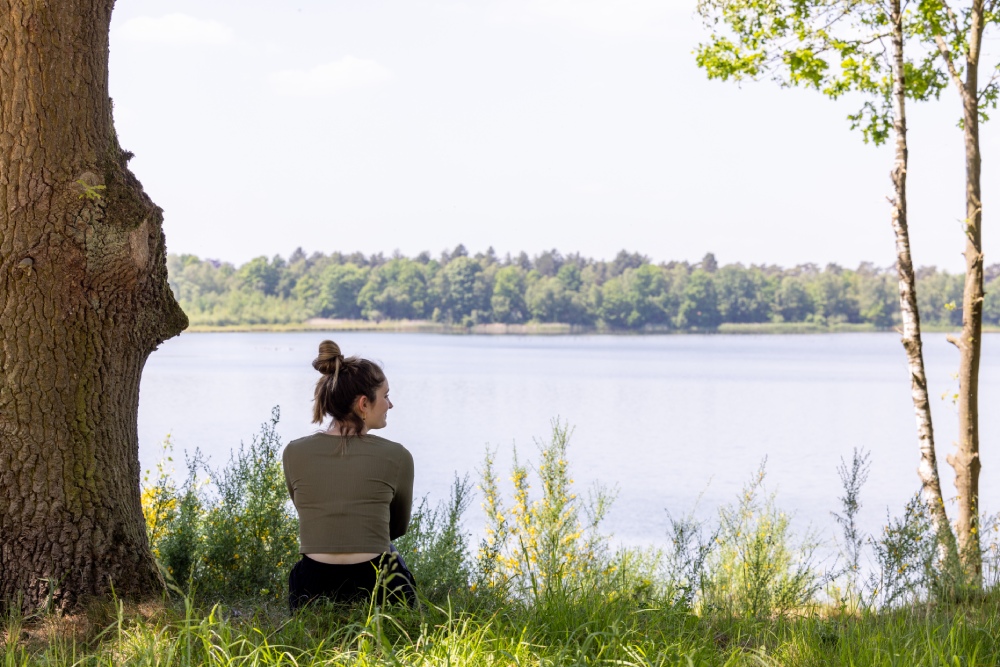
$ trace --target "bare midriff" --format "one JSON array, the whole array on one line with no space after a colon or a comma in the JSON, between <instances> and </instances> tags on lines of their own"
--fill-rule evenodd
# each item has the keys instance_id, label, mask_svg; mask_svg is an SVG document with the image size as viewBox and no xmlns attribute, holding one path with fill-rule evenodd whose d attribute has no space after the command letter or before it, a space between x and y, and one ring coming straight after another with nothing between
<instances>
[{"instance_id":1,"label":"bare midriff","mask_svg":"<svg viewBox=\"0 0 1000 667\"><path fill-rule=\"evenodd\" d=\"M344 565L351 564L355 564L369 561L381 555L380 553L310 553L304 554L311 559L326 564Z\"/></svg>"}]
</instances>

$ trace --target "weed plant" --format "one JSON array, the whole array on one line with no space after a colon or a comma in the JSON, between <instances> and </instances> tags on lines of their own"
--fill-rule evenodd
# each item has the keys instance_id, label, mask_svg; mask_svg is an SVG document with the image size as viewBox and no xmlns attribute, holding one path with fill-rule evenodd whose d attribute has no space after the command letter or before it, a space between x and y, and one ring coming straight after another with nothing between
<instances>
[{"instance_id":1,"label":"weed plant","mask_svg":"<svg viewBox=\"0 0 1000 667\"><path fill-rule=\"evenodd\" d=\"M858 526L858 518L861 507L861 490L868 477L870 470L870 457L868 453L854 448L850 467L842 460L837 470L844 492L840 499L842 514L833 513L833 517L842 530L841 550L844 564L840 570L835 570L831 579L844 578L843 587L835 587L833 595L843 609L855 609L862 605L860 580L865 537Z\"/></svg>"},{"instance_id":2,"label":"weed plant","mask_svg":"<svg viewBox=\"0 0 1000 667\"><path fill-rule=\"evenodd\" d=\"M451 488L449 499L431 508L425 495L413 513L408 532L394 543L412 572L419 573L419 586L423 595L430 600L440 602L447 601L450 596L462 595L469 589L471 576L469 546L469 533L462 527L462 517L472 501L473 486L468 477L460 478L456 476Z\"/></svg>"},{"instance_id":3,"label":"weed plant","mask_svg":"<svg viewBox=\"0 0 1000 667\"><path fill-rule=\"evenodd\" d=\"M715 531L715 547L705 555L704 566L708 569L700 578L702 583L701 604L706 612L751 618L767 618L807 609L815 603L815 597L821 586L821 580L813 565L813 556L818 543L811 537L796 541L791 533L788 515L776 506L775 494L768 494L765 488L765 463L762 462L757 472L745 486L735 502L720 509L718 526Z\"/></svg>"},{"instance_id":4,"label":"weed plant","mask_svg":"<svg viewBox=\"0 0 1000 667\"><path fill-rule=\"evenodd\" d=\"M298 557L298 521L290 502L280 463L281 441L275 430L281 414L274 408L271 419L263 424L248 446L241 444L225 467L211 469L198 453L188 460L188 478L181 487L177 487L163 465L158 466L156 479L143 492L143 506L149 540L170 588L176 593L190 593L204 600L253 603L262 600L287 600L287 572Z\"/></svg>"},{"instance_id":5,"label":"weed plant","mask_svg":"<svg viewBox=\"0 0 1000 667\"><path fill-rule=\"evenodd\" d=\"M487 524L485 536L478 551L473 588L502 603L527 605L542 613L552 604L560 608L576 605L582 610L588 607L582 601L598 598L627 599L635 603L653 594L653 588L662 583L657 574L661 555L653 550L623 550L611 552L601 527L614 495L600 486L591 489L586 502L578 498L570 471L567 451L572 429L555 419L548 441L536 441L540 461L534 466L522 462L515 449L510 478L511 498L503 496L492 450L487 449L481 475L481 487ZM539 485L537 497L532 494L532 483Z\"/></svg>"},{"instance_id":6,"label":"weed plant","mask_svg":"<svg viewBox=\"0 0 1000 667\"><path fill-rule=\"evenodd\" d=\"M918 492L907 503L901 516L895 517L887 513L885 525L878 536L864 536L857 527L857 516L861 507L860 491L868 476L870 466L868 453L855 449L850 466L842 461L838 469L845 495L840 498L843 513L833 515L842 532L842 549L845 565L827 576L830 581L842 580L831 588L833 600L840 605L841 610L886 609L922 601L956 601L981 594L982 587L969 581L956 555L941 547L944 538L935 533L930 516L930 510ZM992 563L989 555L997 552L996 541L985 543L984 563ZM867 552L872 563L867 578L862 577L862 558ZM987 517L984 525L993 526L995 518ZM997 535L995 528L986 534Z\"/></svg>"}]
</instances>

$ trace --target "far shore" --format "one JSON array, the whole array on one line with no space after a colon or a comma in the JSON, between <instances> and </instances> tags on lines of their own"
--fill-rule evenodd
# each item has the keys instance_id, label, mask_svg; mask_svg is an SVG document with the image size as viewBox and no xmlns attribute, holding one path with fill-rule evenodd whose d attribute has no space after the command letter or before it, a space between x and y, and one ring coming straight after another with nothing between
<instances>
[{"instance_id":1,"label":"far shore","mask_svg":"<svg viewBox=\"0 0 1000 667\"><path fill-rule=\"evenodd\" d=\"M712 333L725 334L807 334L875 332L884 332L897 330L877 327L871 324L854 324L840 323L829 325L802 322L790 323L725 323L714 329L690 329L680 330L662 326L647 326L640 329L628 330L559 323L539 323L509 324L495 323L467 326L423 320L362 320L314 318L300 323L277 324L192 325L185 331L193 333L236 332L270 332L347 331L401 333L424 333L454 335L651 335L675 335ZM921 327L924 333L958 333L957 327L925 326ZM983 333L999 333L1000 327L983 326Z\"/></svg>"}]
</instances>

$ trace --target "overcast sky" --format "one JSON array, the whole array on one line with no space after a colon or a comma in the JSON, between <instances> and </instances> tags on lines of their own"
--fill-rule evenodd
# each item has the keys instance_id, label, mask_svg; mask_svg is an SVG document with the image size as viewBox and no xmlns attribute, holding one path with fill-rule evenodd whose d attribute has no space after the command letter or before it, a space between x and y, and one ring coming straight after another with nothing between
<instances>
[{"instance_id":1,"label":"overcast sky","mask_svg":"<svg viewBox=\"0 0 1000 667\"><path fill-rule=\"evenodd\" d=\"M255 256L318 251L436 253L462 242L473 252L492 246L500 253L549 249L608 259L624 248L658 260L698 260L709 250L723 263L891 265L895 258L889 211L891 151L866 145L845 119L857 103L828 101L813 91L783 90L768 82L733 84L706 80L691 52L707 34L694 13L695 0L550 0L402 1L118 0L112 25L110 83L121 144L136 155L130 165L164 213L168 250L241 263ZM937 103L911 107L910 201L914 262L962 271L964 167L957 96L950 91ZM994 157L1000 150L995 124L983 127L986 263L1000 262L999 202Z\"/></svg>"}]
</instances>

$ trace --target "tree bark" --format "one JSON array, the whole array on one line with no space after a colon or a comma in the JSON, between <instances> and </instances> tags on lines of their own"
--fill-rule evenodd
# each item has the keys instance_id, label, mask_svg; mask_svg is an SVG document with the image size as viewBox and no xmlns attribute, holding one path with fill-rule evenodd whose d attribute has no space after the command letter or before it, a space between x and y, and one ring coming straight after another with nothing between
<instances>
[{"instance_id":1,"label":"tree bark","mask_svg":"<svg viewBox=\"0 0 1000 667\"><path fill-rule=\"evenodd\" d=\"M935 41L959 93L963 106L963 124L966 159L966 218L964 222L966 271L963 298L963 323L960 337L947 337L960 351L959 380L959 431L956 452L946 458L954 469L958 496L957 503L956 532L963 567L972 584L981 585L981 560L978 511L980 470L978 414L978 391L984 287L981 224L982 219L978 71L986 14L983 0L973 0L970 8L964 80L955 64L943 35L935 34ZM942 2L957 32L958 25L948 3Z\"/></svg>"},{"instance_id":2,"label":"tree bark","mask_svg":"<svg viewBox=\"0 0 1000 667\"><path fill-rule=\"evenodd\" d=\"M934 40L963 103L963 124L966 159L966 218L964 222L966 270L963 297L963 324L960 338L947 337L960 351L958 407L959 411L959 435L956 452L946 458L954 469L958 496L957 505L956 530L963 568L972 584L981 585L981 559L978 516L980 459L979 455L978 390L984 286L981 226L982 217L981 194L981 157L979 131L979 106L978 69L987 14L983 0L972 0L967 31L963 36L957 17L946 0L940 0L954 37L963 37L968 47L965 54L964 81L949 48L949 41L939 29L933 32Z\"/></svg>"},{"instance_id":3,"label":"tree bark","mask_svg":"<svg viewBox=\"0 0 1000 667\"><path fill-rule=\"evenodd\" d=\"M33 609L47 603L64 610L113 590L121 597L143 596L160 591L162 583L148 546L140 506L137 418L139 381L146 358L161 342L183 330L188 322L167 287L162 215L127 168L128 154L120 148L113 126L111 101L108 95L108 39L113 0L0 0L0 607Z\"/></svg>"},{"instance_id":4,"label":"tree bark","mask_svg":"<svg viewBox=\"0 0 1000 667\"><path fill-rule=\"evenodd\" d=\"M934 440L934 434L923 354L915 275L911 256L908 230L906 185L908 164L904 53L904 38L900 0L890 0L890 21L892 25L892 95L895 144L895 160L891 175L895 192L891 217L896 240L897 268L902 328L902 343L907 356L911 382L911 394L915 413L919 446L921 456L918 471L922 487L921 496L929 509L935 532L940 541L942 557L954 552L955 540L948 518L942 494Z\"/></svg>"}]
</instances>

